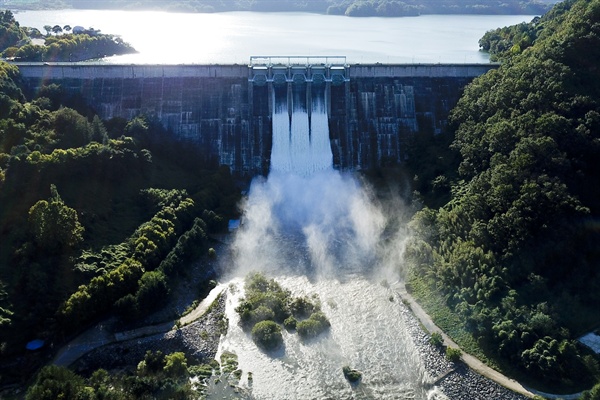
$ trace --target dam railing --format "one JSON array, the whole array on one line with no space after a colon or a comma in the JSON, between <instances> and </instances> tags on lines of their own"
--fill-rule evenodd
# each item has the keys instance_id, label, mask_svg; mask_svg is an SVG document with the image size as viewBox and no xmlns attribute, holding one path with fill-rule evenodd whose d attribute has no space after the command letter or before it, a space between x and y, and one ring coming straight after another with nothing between
<instances>
[{"instance_id":1,"label":"dam railing","mask_svg":"<svg viewBox=\"0 0 600 400\"><path fill-rule=\"evenodd\" d=\"M287 83L302 83L306 82L317 83L322 83L329 82L335 84L339 84L349 81L349 66L346 62L346 56L252 56L250 58L248 80L257 85L262 85L268 83L282 84Z\"/></svg>"}]
</instances>

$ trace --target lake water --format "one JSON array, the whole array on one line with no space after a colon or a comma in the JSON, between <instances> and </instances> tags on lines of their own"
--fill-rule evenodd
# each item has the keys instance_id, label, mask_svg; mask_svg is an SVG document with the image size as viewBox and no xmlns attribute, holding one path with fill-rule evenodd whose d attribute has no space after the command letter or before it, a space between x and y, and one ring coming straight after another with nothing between
<instances>
[{"instance_id":1,"label":"lake water","mask_svg":"<svg viewBox=\"0 0 600 400\"><path fill-rule=\"evenodd\" d=\"M226 64L246 64L251 56L346 56L349 63L486 63L490 58L479 50L478 41L486 31L500 27L531 21L534 16L520 15L505 16L479 15L432 15L403 18L354 18L303 13L277 13L233 12L209 14L192 14L146 11L76 10L57 10L53 11L22 11L15 14L17 21L23 26L35 27L44 33L43 25L65 25L89 27L120 36L138 50L138 54L107 58L109 63Z\"/></svg>"}]
</instances>

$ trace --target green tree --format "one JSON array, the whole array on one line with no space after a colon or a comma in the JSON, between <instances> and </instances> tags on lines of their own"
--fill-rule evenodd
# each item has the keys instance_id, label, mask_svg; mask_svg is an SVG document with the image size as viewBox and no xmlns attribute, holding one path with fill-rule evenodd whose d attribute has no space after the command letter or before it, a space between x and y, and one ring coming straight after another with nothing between
<instances>
[{"instance_id":1,"label":"green tree","mask_svg":"<svg viewBox=\"0 0 600 400\"><path fill-rule=\"evenodd\" d=\"M100 119L96 114L92 119L91 128L91 135L90 140L103 144L108 144L108 134L106 129L104 125Z\"/></svg>"},{"instance_id":2,"label":"green tree","mask_svg":"<svg viewBox=\"0 0 600 400\"><path fill-rule=\"evenodd\" d=\"M583 392L581 398L580 396L580 400L600 400L600 383L594 386L591 390Z\"/></svg>"},{"instance_id":3,"label":"green tree","mask_svg":"<svg viewBox=\"0 0 600 400\"><path fill-rule=\"evenodd\" d=\"M0 52L9 47L16 46L20 43L19 42L25 38L25 32L19 25L14 18L14 16L10 10L0 11Z\"/></svg>"},{"instance_id":4,"label":"green tree","mask_svg":"<svg viewBox=\"0 0 600 400\"><path fill-rule=\"evenodd\" d=\"M90 142L91 136L90 128L86 118L73 109L64 107L58 110L54 114L54 127L58 140L58 147L64 149L84 146Z\"/></svg>"},{"instance_id":5,"label":"green tree","mask_svg":"<svg viewBox=\"0 0 600 400\"><path fill-rule=\"evenodd\" d=\"M161 351L152 352L151 350L147 350L144 357L144 360L140 361L137 367L137 374L140 376L154 375L163 370L165 362L165 357Z\"/></svg>"},{"instance_id":6,"label":"green tree","mask_svg":"<svg viewBox=\"0 0 600 400\"><path fill-rule=\"evenodd\" d=\"M260 347L266 350L273 350L279 348L283 343L283 339L280 326L273 321L268 320L259 322L253 327L251 333L253 341Z\"/></svg>"},{"instance_id":7,"label":"green tree","mask_svg":"<svg viewBox=\"0 0 600 400\"><path fill-rule=\"evenodd\" d=\"M67 368L54 365L50 365L43 368L39 373L33 386L28 389L26 396L26 400L54 400L58 399L73 400L79 399L85 388L85 382L82 378Z\"/></svg>"},{"instance_id":8,"label":"green tree","mask_svg":"<svg viewBox=\"0 0 600 400\"><path fill-rule=\"evenodd\" d=\"M169 289L166 276L162 271L148 271L141 277L139 284L139 288L136 294L137 304L142 313L146 310L152 310L166 298L169 293Z\"/></svg>"},{"instance_id":9,"label":"green tree","mask_svg":"<svg viewBox=\"0 0 600 400\"><path fill-rule=\"evenodd\" d=\"M55 186L51 184L51 195L48 201L44 200L39 201L30 208L29 213L29 221L31 230L34 236L35 242L42 248L49 251L57 251L74 247L83 240L82 236L84 229L79 222L77 211L65 205L57 191Z\"/></svg>"},{"instance_id":10,"label":"green tree","mask_svg":"<svg viewBox=\"0 0 600 400\"><path fill-rule=\"evenodd\" d=\"M187 364L187 360L183 352L175 352L165 356L165 360L164 371L166 376L170 377L174 379L181 380L187 378L188 374Z\"/></svg>"}]
</instances>

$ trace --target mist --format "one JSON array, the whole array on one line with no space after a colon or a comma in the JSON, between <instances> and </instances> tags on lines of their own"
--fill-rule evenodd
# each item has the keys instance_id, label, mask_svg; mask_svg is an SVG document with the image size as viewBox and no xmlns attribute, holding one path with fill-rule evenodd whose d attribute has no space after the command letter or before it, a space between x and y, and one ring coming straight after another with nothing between
<instances>
[{"instance_id":1,"label":"mist","mask_svg":"<svg viewBox=\"0 0 600 400\"><path fill-rule=\"evenodd\" d=\"M243 207L242 225L236 234L232 249L235 271L228 285L226 312L229 322L229 331L220 343L220 351L231 351L238 356L239 367L244 373L238 385L258 399L287 398L349 398L355 395L363 399L408 398L427 398L429 391L424 383L429 380L412 340L406 329L406 315L394 285L398 280L405 237L402 220L405 208L399 196L392 196L382 205L367 184L353 174L334 170L328 138L327 119L322 103L316 102L310 124L305 110L294 110L291 122L285 104L275 107L272 167L268 178L258 178L253 181ZM329 331L308 342L300 340L297 334L283 330L284 347L275 352L265 352L259 349L242 329L235 308L244 295L243 282L248 272L261 272L274 279L294 296L306 296L317 300L331 324ZM350 386L340 370L346 364L364 372L360 385Z\"/></svg>"}]
</instances>

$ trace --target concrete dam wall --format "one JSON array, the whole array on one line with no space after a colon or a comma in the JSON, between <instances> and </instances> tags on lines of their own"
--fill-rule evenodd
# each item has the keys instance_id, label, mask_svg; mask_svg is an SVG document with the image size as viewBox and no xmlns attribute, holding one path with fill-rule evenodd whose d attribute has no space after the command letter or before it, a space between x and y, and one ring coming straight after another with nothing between
<instances>
[{"instance_id":1,"label":"concrete dam wall","mask_svg":"<svg viewBox=\"0 0 600 400\"><path fill-rule=\"evenodd\" d=\"M496 67L492 65L362 65L346 66L332 79L318 79L321 74L305 75L303 79L291 69L275 75L275 80L253 79L257 72L247 65L154 65L20 64L22 78L31 91L52 83L60 84L67 91L81 94L103 119L118 117L129 119L142 114L157 118L178 139L194 143L207 156L243 175L267 174L269 166L272 138L272 112L274 91L286 90L290 93L300 93L310 102L312 92L324 93L329 121L329 131L335 167L339 169L363 169L405 161L407 145L418 132L437 134L445 131L449 113L458 100L463 89L472 79Z\"/></svg>"}]
</instances>

